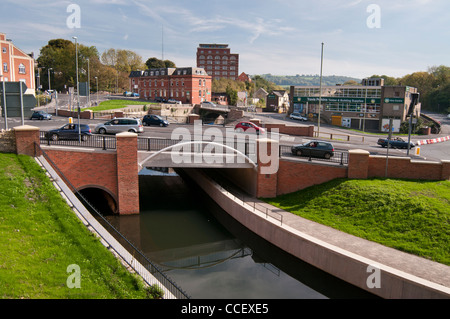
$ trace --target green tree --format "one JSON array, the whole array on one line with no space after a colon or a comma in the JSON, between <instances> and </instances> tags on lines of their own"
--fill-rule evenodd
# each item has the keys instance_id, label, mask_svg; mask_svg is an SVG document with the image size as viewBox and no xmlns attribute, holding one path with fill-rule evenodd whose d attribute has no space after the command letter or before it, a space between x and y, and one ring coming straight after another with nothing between
<instances>
[{"instance_id":1,"label":"green tree","mask_svg":"<svg viewBox=\"0 0 450 319\"><path fill-rule=\"evenodd\" d=\"M157 68L176 68L176 64L172 61L168 60L161 60L155 57L151 57L153 58L149 58L145 63L148 69Z\"/></svg>"}]
</instances>

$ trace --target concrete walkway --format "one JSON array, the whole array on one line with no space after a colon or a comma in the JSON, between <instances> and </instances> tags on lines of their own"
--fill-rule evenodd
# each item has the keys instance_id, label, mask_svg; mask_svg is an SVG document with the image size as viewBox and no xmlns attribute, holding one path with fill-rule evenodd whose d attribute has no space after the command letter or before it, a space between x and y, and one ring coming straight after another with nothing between
<instances>
[{"instance_id":1,"label":"concrete walkway","mask_svg":"<svg viewBox=\"0 0 450 319\"><path fill-rule=\"evenodd\" d=\"M410 281L419 282L423 285L441 291L442 298L450 298L450 266L445 265L391 248L359 237L354 236L324 225L311 221L278 208L244 194L241 190L228 183L222 184L222 177L220 184L239 199L245 201L247 205L253 206L258 210L264 212L266 211L272 219L280 221L280 227L288 227L335 247L370 260L379 266L388 267L399 277L408 279Z\"/></svg>"}]
</instances>

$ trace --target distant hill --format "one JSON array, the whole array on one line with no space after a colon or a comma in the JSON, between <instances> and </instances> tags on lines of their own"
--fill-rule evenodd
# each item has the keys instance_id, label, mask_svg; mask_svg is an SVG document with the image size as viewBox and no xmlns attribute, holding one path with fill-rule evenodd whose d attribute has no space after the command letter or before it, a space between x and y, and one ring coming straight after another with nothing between
<instances>
[{"instance_id":1,"label":"distant hill","mask_svg":"<svg viewBox=\"0 0 450 319\"><path fill-rule=\"evenodd\" d=\"M320 75L298 75L292 76L286 75L282 75L262 74L260 76L268 81L272 82L277 85L282 86L292 86L290 85L299 86L309 86L320 85ZM338 84L343 84L348 81L356 81L359 85L362 81L361 79L344 76L338 76L335 75L331 76L322 76L322 85L327 86L332 86Z\"/></svg>"}]
</instances>

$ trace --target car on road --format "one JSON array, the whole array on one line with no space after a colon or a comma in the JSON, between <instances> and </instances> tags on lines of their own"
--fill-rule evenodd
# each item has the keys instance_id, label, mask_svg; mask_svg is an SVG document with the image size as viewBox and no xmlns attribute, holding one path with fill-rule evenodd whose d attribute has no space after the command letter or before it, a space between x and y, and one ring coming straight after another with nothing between
<instances>
[{"instance_id":1,"label":"car on road","mask_svg":"<svg viewBox=\"0 0 450 319\"><path fill-rule=\"evenodd\" d=\"M257 135L261 135L265 133L265 129L251 122L244 121L237 124L236 123L234 130L241 133L243 132L252 133L256 133Z\"/></svg>"},{"instance_id":2,"label":"car on road","mask_svg":"<svg viewBox=\"0 0 450 319\"><path fill-rule=\"evenodd\" d=\"M116 118L101 124L98 124L95 128L95 133L102 134L114 134L122 132L142 133L144 131L142 123L140 119L132 118Z\"/></svg>"},{"instance_id":3,"label":"car on road","mask_svg":"<svg viewBox=\"0 0 450 319\"><path fill-rule=\"evenodd\" d=\"M81 140L84 141L88 140L91 135L91 130L89 126L85 124L80 124L80 131L78 128L78 124L69 123L62 126L62 127L45 132L45 138L55 141L60 140L75 140L79 138L79 133L81 133Z\"/></svg>"},{"instance_id":4,"label":"car on road","mask_svg":"<svg viewBox=\"0 0 450 319\"><path fill-rule=\"evenodd\" d=\"M408 142L401 138L402 137L397 137L395 138L390 140L386 139L381 139L383 138L378 139L377 144L384 148L385 146L386 148L389 142L389 146L393 148L406 149L408 148ZM412 142L410 142L410 149L415 147L415 144Z\"/></svg>"},{"instance_id":5,"label":"car on road","mask_svg":"<svg viewBox=\"0 0 450 319\"><path fill-rule=\"evenodd\" d=\"M332 144L328 142L318 141L311 141L306 143L294 145L290 148L293 155L302 156L314 157L318 157L322 158L329 159L334 155L334 148Z\"/></svg>"},{"instance_id":6,"label":"car on road","mask_svg":"<svg viewBox=\"0 0 450 319\"><path fill-rule=\"evenodd\" d=\"M174 99L169 99L168 98L167 103L172 104L182 104L182 102Z\"/></svg>"},{"instance_id":7,"label":"car on road","mask_svg":"<svg viewBox=\"0 0 450 319\"><path fill-rule=\"evenodd\" d=\"M30 119L31 120L35 119L42 120L51 120L53 116L45 111L41 110L39 111L34 111L31 116Z\"/></svg>"},{"instance_id":8,"label":"car on road","mask_svg":"<svg viewBox=\"0 0 450 319\"><path fill-rule=\"evenodd\" d=\"M145 115L142 120L142 122L144 126L157 125L162 127L166 127L170 124L169 123L168 121L163 119L161 116L152 114L148 114L150 115Z\"/></svg>"},{"instance_id":9,"label":"car on road","mask_svg":"<svg viewBox=\"0 0 450 319\"><path fill-rule=\"evenodd\" d=\"M161 97L156 97L154 100L155 102L160 103L167 103L167 100Z\"/></svg>"},{"instance_id":10,"label":"car on road","mask_svg":"<svg viewBox=\"0 0 450 319\"><path fill-rule=\"evenodd\" d=\"M298 113L293 113L291 114L290 114L289 118L292 119L303 121L307 121L308 119L300 114Z\"/></svg>"}]
</instances>

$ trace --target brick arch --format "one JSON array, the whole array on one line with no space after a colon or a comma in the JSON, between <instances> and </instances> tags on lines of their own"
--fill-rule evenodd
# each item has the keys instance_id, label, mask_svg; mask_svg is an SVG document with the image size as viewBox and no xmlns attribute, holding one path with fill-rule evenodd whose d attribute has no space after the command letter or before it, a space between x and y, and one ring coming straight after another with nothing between
<instances>
[{"instance_id":1,"label":"brick arch","mask_svg":"<svg viewBox=\"0 0 450 319\"><path fill-rule=\"evenodd\" d=\"M103 191L102 192L108 196L104 198L106 200L107 204L111 209L111 210L114 214L118 213L118 199L116 195L111 191L107 188L103 186L95 184L90 184L79 187L77 190L79 192L90 189Z\"/></svg>"}]
</instances>

